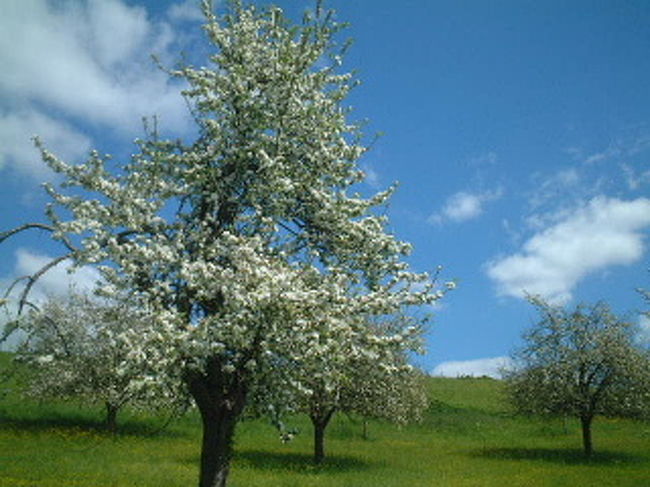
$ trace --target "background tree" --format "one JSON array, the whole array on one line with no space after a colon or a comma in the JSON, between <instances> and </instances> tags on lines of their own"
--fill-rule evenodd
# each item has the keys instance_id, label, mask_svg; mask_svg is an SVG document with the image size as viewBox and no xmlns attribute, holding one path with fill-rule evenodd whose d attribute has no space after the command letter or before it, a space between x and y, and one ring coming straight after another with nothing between
<instances>
[{"instance_id":1,"label":"background tree","mask_svg":"<svg viewBox=\"0 0 650 487\"><path fill-rule=\"evenodd\" d=\"M300 382L309 387L296 391L295 409L308 415L312 423L313 429L314 463L320 464L325 459L325 432L334 415L339 412L383 419L400 423L418 419L428 403L426 391L420 375L406 360L407 354L420 349L421 334L420 328L404 317L400 319L390 319L390 326L368 323L362 324L364 330L353 340L341 339L319 344L322 353L310 356L309 361L298 364L300 368L296 373L301 377ZM381 341L379 347L375 345L374 336L393 336L390 345ZM339 347L343 345L350 348L335 354L327 347Z\"/></svg>"},{"instance_id":2,"label":"background tree","mask_svg":"<svg viewBox=\"0 0 650 487\"><path fill-rule=\"evenodd\" d=\"M188 83L184 93L193 112L199 136L191 145L151 137L138 142L138 152L122 166L95 152L80 166L66 164L39 144L44 161L64 180L60 188L46 186L54 203L47 207L48 225L31 223L0 235L0 241L18 232L34 228L49 231L68 251L29 278L19 300L23 303L34 280L67 257L77 265L97 264L104 280L103 294L128 292L144 303L151 314L146 344L134 338L124 344L131 357L147 356L145 347L156 346L169 381L182 380L201 413L203 428L200 487L226 486L236 425L251 397L263 397L269 407L286 399L284 387L311 387L292 375L299 367L285 366L308 361L319 350L308 345L315 332L322 341L355 337L368 317L394 314L405 308L437 300L428 275L410 272L404 260L411 248L386 231L387 220L374 210L388 201L392 189L366 198L352 190L365 177L355 164L365 151L358 126L347 121L348 109L341 103L356 83L349 73L340 73L341 51L334 41L341 27L320 5L298 25L291 25L278 8L258 9L233 0L226 5L223 16L215 17L209 1L204 2L205 30L214 49L205 68L182 68L171 73ZM375 347L392 346L395 336L372 333ZM355 341L328 349L334 355L354 347ZM280 387L262 388L264 381L275 381Z\"/></svg>"},{"instance_id":3,"label":"background tree","mask_svg":"<svg viewBox=\"0 0 650 487\"><path fill-rule=\"evenodd\" d=\"M178 392L170 389L168 383L159 381L160 373L156 368L161 358L153 356L156 348L150 346L147 355L134 356L131 348L126 345L135 339L146 341L147 324L148 317L125 298L111 301L92 298L86 295L73 292L65 297L50 298L44 305L13 322L9 331L22 332L23 338L16 350L14 360L27 365L26 372L27 382L25 392L30 396L38 398L79 398L94 404L102 404L106 410L105 425L110 432L117 432L117 414L127 404L141 408L163 407L178 399Z\"/></svg>"},{"instance_id":4,"label":"background tree","mask_svg":"<svg viewBox=\"0 0 650 487\"><path fill-rule=\"evenodd\" d=\"M428 391L429 387L426 373L419 369L402 361L402 365L397 365L393 370L373 369L363 371L359 368L359 376L358 387L352 387L344 390L348 402L355 405L350 409L364 418L364 439L368 439L367 426L367 419L372 418L386 420L402 425L420 421L424 412L428 407L430 403Z\"/></svg>"},{"instance_id":5,"label":"background tree","mask_svg":"<svg viewBox=\"0 0 650 487\"><path fill-rule=\"evenodd\" d=\"M573 310L551 305L536 296L529 300L539 310L541 320L524 335L525 345L514 354L515 369L506 373L506 381L511 400L518 411L526 413L577 417L581 422L584 452L588 457L593 453L591 426L595 415L619 417L639 417L647 414L650 407L650 359L648 354L635 346L631 325L615 316L604 302L591 306L579 305Z\"/></svg>"}]
</instances>

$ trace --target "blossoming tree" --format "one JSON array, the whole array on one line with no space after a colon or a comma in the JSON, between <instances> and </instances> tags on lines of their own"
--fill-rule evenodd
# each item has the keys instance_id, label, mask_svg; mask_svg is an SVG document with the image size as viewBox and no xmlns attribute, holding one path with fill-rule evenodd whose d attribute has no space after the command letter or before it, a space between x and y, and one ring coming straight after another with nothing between
<instances>
[{"instance_id":1,"label":"blossoming tree","mask_svg":"<svg viewBox=\"0 0 650 487\"><path fill-rule=\"evenodd\" d=\"M170 388L169 381L161 380L163 375L158 368L162 358L154 356L157 347L149 347L146 354L135 355L136 350L128 345L134 340L146 340L148 316L125 298L109 301L96 299L73 291L67 297L52 297L43 305L12 323L8 331L21 331L24 338L18 346L15 355L15 360L28 366L27 373L26 394L39 398L77 398L104 405L106 412L106 428L113 433L117 430L117 413L127 404L142 408L161 407L182 399L176 390Z\"/></svg>"},{"instance_id":2,"label":"blossoming tree","mask_svg":"<svg viewBox=\"0 0 650 487\"><path fill-rule=\"evenodd\" d=\"M319 352L306 358L295 372L306 387L293 396L295 410L307 413L313 425L314 463L321 463L325 457L325 431L331 420L337 412L350 413L402 423L418 419L428 404L427 392L420 372L409 364L406 357L408 352L421 350L421 338L420 329L405 318L390 321L390 332L385 324L366 324L366 329L352 340L343 338L333 340L329 336L323 343L320 336L313 336L314 340L320 341ZM380 338L375 345L375 337Z\"/></svg>"},{"instance_id":3,"label":"blossoming tree","mask_svg":"<svg viewBox=\"0 0 650 487\"><path fill-rule=\"evenodd\" d=\"M355 162L366 152L358 125L347 121L348 110L342 103L355 82L350 74L340 72L341 53L334 42L341 27L321 6L293 26L278 8L259 9L236 0L227 3L224 15L216 17L208 1L204 1L205 30L214 48L207 67L187 67L171 72L187 82L186 96L196 122L198 137L190 144L150 137L138 142L138 152L122 167L94 151L83 165L68 165L37 142L45 162L64 179L61 188L46 186L53 201L47 208L48 224L29 224L0 236L0 241L19 230L45 229L68 250L57 261L70 257L77 265L97 265L103 276L103 294L130 291L151 310L149 340L125 343L134 357L148 352L145 347L156 347L170 380L181 380L201 413L203 432L199 487L226 486L236 424L252 398L271 404L286 402L290 390L310 388L296 371L318 353L333 361L351 349L372 342L372 348L391 347L407 329L381 333L367 328L368 317L390 315L437 299L428 275L410 272L405 260L411 248L386 231L387 220L373 210L388 201L393 189L365 198L352 190L365 177ZM26 282L22 302L32 282L49 269L43 268Z\"/></svg>"},{"instance_id":4,"label":"blossoming tree","mask_svg":"<svg viewBox=\"0 0 650 487\"><path fill-rule=\"evenodd\" d=\"M596 415L619 417L645 417L650 411L650 357L646 351L637 347L634 341L632 326L614 315L603 302L592 306L580 305L571 310L549 304L536 296L529 299L540 313L542 319L524 335L525 345L514 355L515 369L506 373L507 386L513 405L521 412L534 414L575 416L581 422L584 452L589 457L593 450L591 429L592 421Z\"/></svg>"}]
</instances>

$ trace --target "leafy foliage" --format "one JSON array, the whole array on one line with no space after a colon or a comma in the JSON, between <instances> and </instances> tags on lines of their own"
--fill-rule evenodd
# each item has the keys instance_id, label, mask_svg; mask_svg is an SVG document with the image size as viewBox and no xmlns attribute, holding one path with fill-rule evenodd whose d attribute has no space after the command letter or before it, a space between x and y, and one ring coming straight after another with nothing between
<instances>
[{"instance_id":1,"label":"leafy foliage","mask_svg":"<svg viewBox=\"0 0 650 487\"><path fill-rule=\"evenodd\" d=\"M573 311L550 305L539 298L534 297L529 299L541 314L541 320L524 335L525 345L513 356L518 368L506 374L510 397L517 410L525 413L575 416L582 420L584 445L587 454L591 453L590 425L594 416L635 417L647 415L650 405L650 358L646 352L636 347L633 338L631 325L615 316L603 302L592 306L578 305Z\"/></svg>"}]
</instances>

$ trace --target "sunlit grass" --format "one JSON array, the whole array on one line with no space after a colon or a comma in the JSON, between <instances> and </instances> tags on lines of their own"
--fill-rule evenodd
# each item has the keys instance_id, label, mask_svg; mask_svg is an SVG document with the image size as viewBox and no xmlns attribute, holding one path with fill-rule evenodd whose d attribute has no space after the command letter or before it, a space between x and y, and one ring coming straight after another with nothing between
<instances>
[{"instance_id":1,"label":"sunlit grass","mask_svg":"<svg viewBox=\"0 0 650 487\"><path fill-rule=\"evenodd\" d=\"M311 461L311 429L307 418L299 417L290 422L301 431L292 442L282 445L275 430L264 421L243 422L239 428L230 484L235 487L287 487L520 486L650 486L650 425L639 422L597 419L594 425L595 456L587 461L580 449L579 425L573 420L545 421L513 416L502 403L500 382L488 379L431 379L432 405L421 424L401 428L372 420L364 440L362 420L341 415L335 417L327 435L327 462L317 467ZM166 418L127 412L119 417L121 430L115 437L101 429L101 409L86 408L74 403L55 403L41 404L24 400L11 391L0 395L0 486L59 487L131 487L184 487L196 485L199 451L200 426L196 414L190 414L160 432Z\"/></svg>"}]
</instances>

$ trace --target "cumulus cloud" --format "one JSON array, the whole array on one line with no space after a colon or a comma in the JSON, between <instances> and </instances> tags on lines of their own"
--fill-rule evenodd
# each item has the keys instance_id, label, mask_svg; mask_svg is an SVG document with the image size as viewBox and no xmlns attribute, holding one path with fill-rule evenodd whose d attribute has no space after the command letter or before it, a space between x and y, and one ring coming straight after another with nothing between
<instances>
[{"instance_id":1,"label":"cumulus cloud","mask_svg":"<svg viewBox=\"0 0 650 487\"><path fill-rule=\"evenodd\" d=\"M434 224L440 224L446 221L457 222L465 221L476 218L483 213L485 204L496 199L500 198L502 194L501 190L497 190L478 193L473 193L462 191L456 193L449 197L442 209L438 212L433 214L428 218L428 222Z\"/></svg>"},{"instance_id":2,"label":"cumulus cloud","mask_svg":"<svg viewBox=\"0 0 650 487\"><path fill-rule=\"evenodd\" d=\"M150 54L156 53L166 58L174 36L169 24L150 20L144 8L128 5L121 0L99 0L55 2L44 0L5 0L0 18L0 58L4 72L0 78L0 112L4 113L0 123L0 141L11 140L16 142L10 145L0 144L0 158L10 165L25 164L23 158L30 148L30 137L36 129L45 127L43 136L55 134L55 145L43 137L52 149L73 152L60 141L65 138L69 147L76 140L82 148L88 139L73 127L75 123L91 124L94 128L125 134L141 129L141 116L158 115L165 129L175 131L187 129L189 118L177 85L151 61ZM29 132L25 131L26 122L37 120ZM32 150L32 158L37 158L36 152Z\"/></svg>"},{"instance_id":3,"label":"cumulus cloud","mask_svg":"<svg viewBox=\"0 0 650 487\"><path fill-rule=\"evenodd\" d=\"M526 293L540 295L553 303L562 303L571 299L572 291L579 281L591 273L616 265L630 264L641 258L644 252L644 230L650 226L650 199L643 198L627 201L614 198L598 197L572 211L564 214L562 219L537 233L523 244L521 251L489 262L486 267L488 276L495 281L500 295L523 297Z\"/></svg>"},{"instance_id":4,"label":"cumulus cloud","mask_svg":"<svg viewBox=\"0 0 650 487\"><path fill-rule=\"evenodd\" d=\"M33 110L24 110L4 114L0 113L0 169L9 162L13 160L14 168L21 173L35 176L40 180L46 179L48 174L46 165L39 158L35 157L36 152L30 138L37 135L48 142L48 146L52 147L60 157L66 160L74 160L87 153L90 148L90 139L63 121L59 121Z\"/></svg>"},{"instance_id":5,"label":"cumulus cloud","mask_svg":"<svg viewBox=\"0 0 650 487\"><path fill-rule=\"evenodd\" d=\"M461 361L450 361L444 362L435 367L430 374L434 376L455 377L470 376L477 377L486 376L496 378L501 378L503 370L512 367L512 360L506 356L501 356L497 357Z\"/></svg>"}]
</instances>

